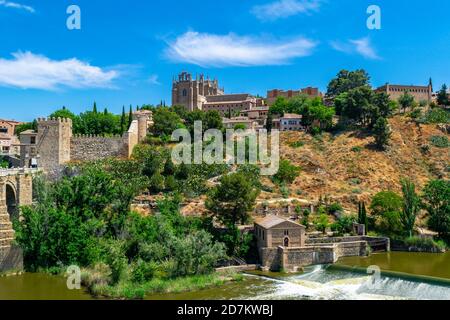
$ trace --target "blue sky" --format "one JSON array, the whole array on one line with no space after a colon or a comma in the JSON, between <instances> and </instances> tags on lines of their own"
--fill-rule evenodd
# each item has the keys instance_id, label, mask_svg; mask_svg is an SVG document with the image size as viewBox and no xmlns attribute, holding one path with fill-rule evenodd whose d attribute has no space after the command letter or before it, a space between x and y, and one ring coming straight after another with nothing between
<instances>
[{"instance_id":1,"label":"blue sky","mask_svg":"<svg viewBox=\"0 0 450 320\"><path fill-rule=\"evenodd\" d=\"M39 116L44 116L64 105L76 112L87 110L95 100L100 108L108 107L111 111L120 112L123 105L157 104L163 99L170 103L172 77L182 71L207 74L218 79L228 93L247 92L264 96L269 88L296 89L311 85L325 89L330 79L341 69L365 68L372 75L372 85L378 86L387 82L407 84L425 84L431 76L436 87L450 82L450 23L448 19L450 0L430 0L426 2L413 0L272 0L183 1L141 0L117 1L83 0L0 0L0 117L27 121ZM66 26L67 6L77 4L81 10L81 30L68 30ZM381 30L369 30L366 25L368 6L373 4L381 8Z\"/></svg>"}]
</instances>

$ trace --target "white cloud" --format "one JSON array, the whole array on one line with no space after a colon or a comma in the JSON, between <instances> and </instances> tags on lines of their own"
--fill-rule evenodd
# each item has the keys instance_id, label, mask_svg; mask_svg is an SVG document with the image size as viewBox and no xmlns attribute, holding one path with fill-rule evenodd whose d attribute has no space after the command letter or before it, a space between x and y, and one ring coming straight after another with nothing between
<instances>
[{"instance_id":1,"label":"white cloud","mask_svg":"<svg viewBox=\"0 0 450 320\"><path fill-rule=\"evenodd\" d=\"M333 41L329 43L335 50L349 54L358 54L364 57L364 58L371 59L375 60L380 58L373 47L368 37L354 40L349 40L346 42Z\"/></svg>"},{"instance_id":2,"label":"white cloud","mask_svg":"<svg viewBox=\"0 0 450 320\"><path fill-rule=\"evenodd\" d=\"M159 81L159 76L157 74L153 74L147 79L150 84L156 85L160 85L161 83Z\"/></svg>"},{"instance_id":3,"label":"white cloud","mask_svg":"<svg viewBox=\"0 0 450 320\"><path fill-rule=\"evenodd\" d=\"M174 41L169 43L169 47L166 51L166 57L175 62L180 62L193 64L205 67L212 66L217 67L240 66L252 66L279 65L288 64L295 58L307 56L311 54L317 43L311 40L301 37L281 41L277 40L247 36L239 36L231 33L227 35L217 35L190 31L181 35Z\"/></svg>"},{"instance_id":4,"label":"white cloud","mask_svg":"<svg viewBox=\"0 0 450 320\"><path fill-rule=\"evenodd\" d=\"M8 59L0 58L0 86L16 87L26 89L32 89L55 90L61 87L80 88L90 88L113 87L112 81L119 76L119 72L115 70L111 70L107 71L74 58L65 60L52 60L42 55L37 55L30 52L17 52L12 54L13 59Z\"/></svg>"},{"instance_id":5,"label":"white cloud","mask_svg":"<svg viewBox=\"0 0 450 320\"><path fill-rule=\"evenodd\" d=\"M27 11L34 14L35 10L33 7L26 5L14 2L12 2L4 0L0 0L0 6L11 8L13 8Z\"/></svg>"},{"instance_id":6,"label":"white cloud","mask_svg":"<svg viewBox=\"0 0 450 320\"><path fill-rule=\"evenodd\" d=\"M255 6L251 9L251 13L261 20L266 21L273 21L278 19L285 18L296 15L301 13L308 14L319 9L321 4L321 0L280 0L262 5Z\"/></svg>"}]
</instances>

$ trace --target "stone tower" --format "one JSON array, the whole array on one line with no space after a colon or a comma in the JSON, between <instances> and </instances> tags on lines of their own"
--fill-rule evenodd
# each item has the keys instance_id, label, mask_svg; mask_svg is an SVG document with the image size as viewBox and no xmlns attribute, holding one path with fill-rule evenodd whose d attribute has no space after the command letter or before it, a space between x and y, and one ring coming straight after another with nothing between
<instances>
[{"instance_id":1,"label":"stone tower","mask_svg":"<svg viewBox=\"0 0 450 320\"><path fill-rule=\"evenodd\" d=\"M184 106L188 111L201 110L203 105L206 101L206 96L224 95L224 89L219 88L218 81L216 80L205 79L203 75L201 75L195 79L193 79L190 73L182 72L178 77L178 79L173 79L172 96L172 106L177 105Z\"/></svg>"},{"instance_id":2,"label":"stone tower","mask_svg":"<svg viewBox=\"0 0 450 320\"><path fill-rule=\"evenodd\" d=\"M48 173L57 175L61 165L70 161L72 129L72 119L50 118L48 119L42 118L38 120L38 134L37 138L38 144L37 148L38 156L38 163L39 167L45 168Z\"/></svg>"}]
</instances>

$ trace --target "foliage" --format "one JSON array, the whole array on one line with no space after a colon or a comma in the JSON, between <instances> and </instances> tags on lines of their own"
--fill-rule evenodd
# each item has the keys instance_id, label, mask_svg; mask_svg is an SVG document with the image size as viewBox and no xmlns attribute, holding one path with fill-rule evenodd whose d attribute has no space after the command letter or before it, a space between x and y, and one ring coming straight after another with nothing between
<instances>
[{"instance_id":1,"label":"foliage","mask_svg":"<svg viewBox=\"0 0 450 320\"><path fill-rule=\"evenodd\" d=\"M4 156L0 156L0 168L9 168L9 162Z\"/></svg>"},{"instance_id":2,"label":"foliage","mask_svg":"<svg viewBox=\"0 0 450 320\"><path fill-rule=\"evenodd\" d=\"M346 70L342 70L337 74L336 78L332 79L328 86L326 96L332 98L336 97L341 94L349 91L356 88L370 85L369 84L370 78L368 74L365 70L359 69L361 70L350 71Z\"/></svg>"},{"instance_id":3,"label":"foliage","mask_svg":"<svg viewBox=\"0 0 450 320\"><path fill-rule=\"evenodd\" d=\"M374 132L376 146L380 149L384 149L389 145L389 141L391 137L392 133L388 123L386 119L382 117L380 117L376 122L373 128L373 134Z\"/></svg>"},{"instance_id":4,"label":"foliage","mask_svg":"<svg viewBox=\"0 0 450 320\"><path fill-rule=\"evenodd\" d=\"M391 191L383 191L376 194L372 199L370 207L372 217L376 220L374 221L375 225L374 226L376 230L386 235L398 235L403 233L403 230L400 218L401 213L403 204L403 200L401 196Z\"/></svg>"},{"instance_id":5,"label":"foliage","mask_svg":"<svg viewBox=\"0 0 450 320\"><path fill-rule=\"evenodd\" d=\"M431 229L439 233L439 236L443 239L450 241L450 181L446 180L435 180L429 182L424 188L422 197L424 209L428 212L429 216L428 224Z\"/></svg>"},{"instance_id":6,"label":"foliage","mask_svg":"<svg viewBox=\"0 0 450 320\"><path fill-rule=\"evenodd\" d=\"M180 128L183 128L184 126L181 119L178 114L172 111L168 108L160 107L161 108L156 108L153 114L153 118L154 124L152 128L153 134L159 136L171 136L174 131Z\"/></svg>"},{"instance_id":7,"label":"foliage","mask_svg":"<svg viewBox=\"0 0 450 320\"><path fill-rule=\"evenodd\" d=\"M431 144L439 148L448 148L450 145L450 143L447 137L445 136L432 136L430 139Z\"/></svg>"},{"instance_id":8,"label":"foliage","mask_svg":"<svg viewBox=\"0 0 450 320\"><path fill-rule=\"evenodd\" d=\"M38 125L37 120L32 121L34 122L24 123L20 124L15 127L15 134L18 135L23 132L27 130L30 130L37 131L38 127Z\"/></svg>"},{"instance_id":9,"label":"foliage","mask_svg":"<svg viewBox=\"0 0 450 320\"><path fill-rule=\"evenodd\" d=\"M300 173L300 168L296 166L291 164L292 163L288 160L284 159L280 161L278 172L272 178L274 182L280 184L280 185L284 183L289 184L293 183Z\"/></svg>"},{"instance_id":10,"label":"foliage","mask_svg":"<svg viewBox=\"0 0 450 320\"><path fill-rule=\"evenodd\" d=\"M414 96L410 95L406 90L403 95L398 98L398 102L404 113L406 110L407 109L413 107L414 103Z\"/></svg>"},{"instance_id":11,"label":"foliage","mask_svg":"<svg viewBox=\"0 0 450 320\"><path fill-rule=\"evenodd\" d=\"M356 217L348 215L344 215L340 217L339 217L336 222L331 225L331 230L339 234L340 235L348 234L353 232L353 225L356 221Z\"/></svg>"},{"instance_id":12,"label":"foliage","mask_svg":"<svg viewBox=\"0 0 450 320\"><path fill-rule=\"evenodd\" d=\"M446 84L443 84L439 92L438 93L437 99L437 103L442 106L448 106L450 105L450 101L448 91L447 93L447 88Z\"/></svg>"},{"instance_id":13,"label":"foliage","mask_svg":"<svg viewBox=\"0 0 450 320\"><path fill-rule=\"evenodd\" d=\"M409 237L403 240L404 245L427 251L438 252L444 251L447 247L445 243L441 241L433 241L435 240L429 238L413 237Z\"/></svg>"},{"instance_id":14,"label":"foliage","mask_svg":"<svg viewBox=\"0 0 450 320\"><path fill-rule=\"evenodd\" d=\"M328 215L324 213L322 213L315 218L314 223L317 230L323 232L321 233L325 233L327 228L330 226L329 221Z\"/></svg>"},{"instance_id":15,"label":"foliage","mask_svg":"<svg viewBox=\"0 0 450 320\"><path fill-rule=\"evenodd\" d=\"M420 209L420 199L416 193L414 183L408 179L402 179L401 184L402 185L403 201L402 211L400 217L404 230L408 233L411 238L414 230L416 219Z\"/></svg>"},{"instance_id":16,"label":"foliage","mask_svg":"<svg viewBox=\"0 0 450 320\"><path fill-rule=\"evenodd\" d=\"M450 123L450 111L439 108L433 108L428 111L425 115L423 121L424 123L433 124L446 124Z\"/></svg>"},{"instance_id":17,"label":"foliage","mask_svg":"<svg viewBox=\"0 0 450 320\"><path fill-rule=\"evenodd\" d=\"M358 217L357 221L360 225L361 224L365 225L365 230L367 234L368 230L368 219L366 207L364 202L359 202L358 207Z\"/></svg>"}]
</instances>

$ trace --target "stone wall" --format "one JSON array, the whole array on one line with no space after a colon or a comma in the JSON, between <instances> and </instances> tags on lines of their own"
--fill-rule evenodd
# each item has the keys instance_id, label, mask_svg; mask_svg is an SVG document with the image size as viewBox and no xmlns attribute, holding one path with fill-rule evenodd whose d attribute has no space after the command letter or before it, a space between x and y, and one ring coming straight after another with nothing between
<instances>
[{"instance_id":1,"label":"stone wall","mask_svg":"<svg viewBox=\"0 0 450 320\"><path fill-rule=\"evenodd\" d=\"M311 265L326 264L331 264L337 262L339 258L353 256L366 256L368 252L369 243L364 240L360 241L327 243L319 243L303 247L291 247L265 248L260 250L261 267L275 271L283 270L288 271L294 271L298 268Z\"/></svg>"},{"instance_id":2,"label":"stone wall","mask_svg":"<svg viewBox=\"0 0 450 320\"><path fill-rule=\"evenodd\" d=\"M126 142L121 136L115 137L87 136L75 136L71 138L70 153L71 161L90 161L113 157L128 157L128 147Z\"/></svg>"},{"instance_id":3,"label":"stone wall","mask_svg":"<svg viewBox=\"0 0 450 320\"><path fill-rule=\"evenodd\" d=\"M11 271L23 271L23 252L21 248L17 246L11 246L9 247L3 247L5 248L0 247L0 273Z\"/></svg>"}]
</instances>

